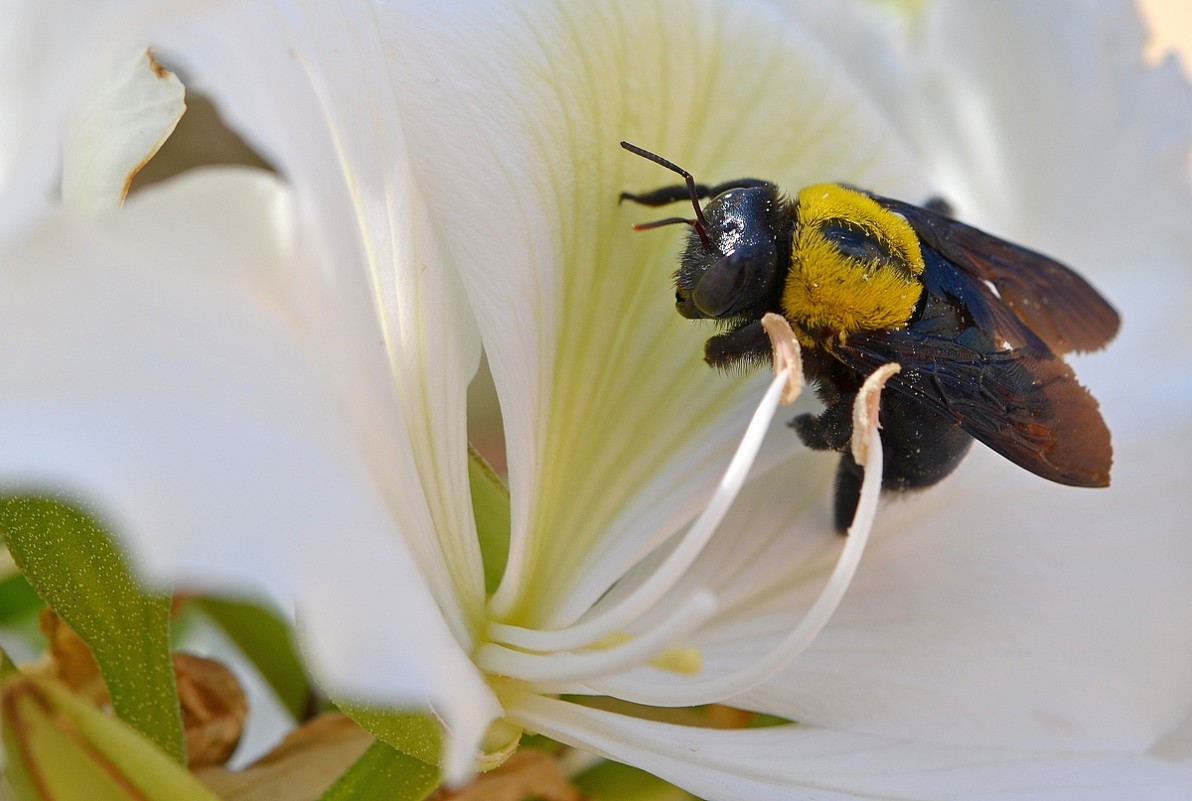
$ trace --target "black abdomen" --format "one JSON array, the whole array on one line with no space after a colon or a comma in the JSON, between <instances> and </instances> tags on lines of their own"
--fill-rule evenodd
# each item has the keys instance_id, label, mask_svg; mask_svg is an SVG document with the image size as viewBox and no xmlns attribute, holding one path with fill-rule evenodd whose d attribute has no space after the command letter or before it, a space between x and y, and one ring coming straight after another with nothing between
<instances>
[{"instance_id":1,"label":"black abdomen","mask_svg":"<svg viewBox=\"0 0 1192 801\"><path fill-rule=\"evenodd\" d=\"M972 443L972 438L961 429L954 420L898 392L885 392L881 397L880 432L884 452L882 482L883 492L903 492L932 486L947 476L959 465ZM863 472L847 448L842 454L837 473L834 506L834 521L838 531L845 531L852 521L858 503Z\"/></svg>"}]
</instances>

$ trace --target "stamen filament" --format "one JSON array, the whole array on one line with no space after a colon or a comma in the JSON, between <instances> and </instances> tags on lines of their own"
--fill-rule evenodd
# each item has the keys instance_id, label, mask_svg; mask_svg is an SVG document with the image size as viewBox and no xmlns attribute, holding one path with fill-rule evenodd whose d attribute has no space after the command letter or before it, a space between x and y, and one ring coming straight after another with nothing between
<instances>
[{"instance_id":1,"label":"stamen filament","mask_svg":"<svg viewBox=\"0 0 1192 801\"><path fill-rule=\"evenodd\" d=\"M521 649L544 652L572 650L593 643L624 629L651 608L669 592L699 555L726 515L748 475L778 406L781 397L789 382L802 380L802 376L792 376L784 370L771 382L712 498L675 548L649 577L623 599L600 613L566 628L551 631L491 622L487 630L488 639L494 643L502 643Z\"/></svg>"},{"instance_id":2,"label":"stamen filament","mask_svg":"<svg viewBox=\"0 0 1192 801\"><path fill-rule=\"evenodd\" d=\"M791 633L764 657L739 670L716 678L678 684L647 682L622 676L587 683L597 692L627 701L663 707L674 707L720 702L746 692L774 675L804 651L822 630L840 603L854 576L871 531L881 487L882 444L877 431L878 417L878 394L886 379L898 369L897 365L887 365L867 379L855 403L855 420L861 424L854 429L853 448L866 466L859 503L843 549L829 579L811 608Z\"/></svg>"},{"instance_id":3,"label":"stamen filament","mask_svg":"<svg viewBox=\"0 0 1192 801\"><path fill-rule=\"evenodd\" d=\"M507 676L528 682L552 682L589 681L647 663L683 638L713 615L717 608L715 597L705 589L691 595L660 623L616 647L578 652L529 653L494 643L486 643L477 650L474 658L477 665L487 673Z\"/></svg>"}]
</instances>

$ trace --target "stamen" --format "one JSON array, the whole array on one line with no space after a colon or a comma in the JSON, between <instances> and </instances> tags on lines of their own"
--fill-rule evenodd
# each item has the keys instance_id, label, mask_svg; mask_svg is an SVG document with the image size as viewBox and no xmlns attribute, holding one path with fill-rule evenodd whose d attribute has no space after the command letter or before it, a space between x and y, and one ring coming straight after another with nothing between
<instances>
[{"instance_id":1,"label":"stamen","mask_svg":"<svg viewBox=\"0 0 1192 801\"><path fill-rule=\"evenodd\" d=\"M617 647L576 652L531 653L514 650L504 645L489 643L482 645L474 655L475 663L485 672L532 682L554 682L587 681L620 672L646 663L664 653L677 641L682 639L714 614L717 608L715 597L705 589L692 594L661 622Z\"/></svg>"},{"instance_id":2,"label":"stamen","mask_svg":"<svg viewBox=\"0 0 1192 801\"><path fill-rule=\"evenodd\" d=\"M853 431L851 441L851 449L854 460L861 466L867 465L869 460L868 448L869 444L868 427L871 420L876 429L878 423L881 391L888 379L902 370L898 363L888 363L879 368L866 379L853 405Z\"/></svg>"},{"instance_id":3,"label":"stamen","mask_svg":"<svg viewBox=\"0 0 1192 801\"><path fill-rule=\"evenodd\" d=\"M698 674L703 668L702 652L696 647L689 645L677 644L669 647L660 654L649 661L649 666L675 673L690 675Z\"/></svg>"},{"instance_id":4,"label":"stamen","mask_svg":"<svg viewBox=\"0 0 1192 801\"><path fill-rule=\"evenodd\" d=\"M784 317L774 313L766 313L761 320L761 324L771 341L774 373L776 377L783 373L790 376L790 380L780 400L783 405L791 405L798 399L803 383L803 374L800 345L789 323Z\"/></svg>"},{"instance_id":5,"label":"stamen","mask_svg":"<svg viewBox=\"0 0 1192 801\"><path fill-rule=\"evenodd\" d=\"M587 683L593 690L628 701L656 706L673 707L714 703L746 692L774 675L804 651L822 630L840 603L854 576L872 528L881 488L882 445L878 431L878 403L881 389L888 377L900 369L898 365L886 365L867 378L854 405L854 427L853 446L858 463L865 467L859 504L843 548L833 572L813 605L792 632L764 657L737 671L716 678L679 685L647 682L622 676Z\"/></svg>"},{"instance_id":6,"label":"stamen","mask_svg":"<svg viewBox=\"0 0 1192 801\"><path fill-rule=\"evenodd\" d=\"M699 649L689 645L681 644L675 644L668 647L658 655L650 660L648 664L657 668L683 674L694 674L702 670L702 655ZM634 638L625 632L611 636L597 643L593 643L590 647L594 649L616 647L630 641Z\"/></svg>"},{"instance_id":7,"label":"stamen","mask_svg":"<svg viewBox=\"0 0 1192 801\"><path fill-rule=\"evenodd\" d=\"M591 617L566 628L550 631L492 622L487 627L487 638L494 643L502 643L521 649L544 652L573 650L590 644L623 630L645 613L669 592L699 555L722 521L739 492L759 451L783 392L791 382L803 383L801 373L792 376L788 370L778 375L767 390L712 498L675 548L649 577L619 602Z\"/></svg>"}]
</instances>

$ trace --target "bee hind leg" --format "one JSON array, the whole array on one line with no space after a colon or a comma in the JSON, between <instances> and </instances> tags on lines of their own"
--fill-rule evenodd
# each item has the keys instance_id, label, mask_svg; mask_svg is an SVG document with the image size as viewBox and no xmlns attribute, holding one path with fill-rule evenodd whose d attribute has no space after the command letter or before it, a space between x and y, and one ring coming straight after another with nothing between
<instances>
[{"instance_id":1,"label":"bee hind leg","mask_svg":"<svg viewBox=\"0 0 1192 801\"><path fill-rule=\"evenodd\" d=\"M839 393L834 393L830 387L820 386L821 397L831 392L832 397L824 398L827 405L821 415L803 414L796 417L788 423L807 447L814 450L828 450L841 452L836 475L833 508L833 518L836 531L843 534L847 532L859 502L863 471L853 458L849 449L852 432L852 397Z\"/></svg>"},{"instance_id":2,"label":"bee hind leg","mask_svg":"<svg viewBox=\"0 0 1192 801\"><path fill-rule=\"evenodd\" d=\"M846 450L841 455L837 470L833 506L833 518L836 531L841 534L846 534L852 522L859 504L863 475L863 470L853 458L851 452Z\"/></svg>"},{"instance_id":3,"label":"bee hind leg","mask_svg":"<svg viewBox=\"0 0 1192 801\"><path fill-rule=\"evenodd\" d=\"M802 443L812 450L823 450L844 451L849 445L852 433L852 399L843 396L829 403L820 415L808 414L798 415L787 424L796 431Z\"/></svg>"}]
</instances>

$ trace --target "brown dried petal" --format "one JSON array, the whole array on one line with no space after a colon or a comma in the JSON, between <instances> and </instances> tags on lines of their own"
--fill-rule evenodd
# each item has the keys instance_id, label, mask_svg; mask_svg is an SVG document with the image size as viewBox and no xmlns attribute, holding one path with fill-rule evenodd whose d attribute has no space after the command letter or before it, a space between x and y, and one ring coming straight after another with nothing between
<instances>
[{"instance_id":1,"label":"brown dried petal","mask_svg":"<svg viewBox=\"0 0 1192 801\"><path fill-rule=\"evenodd\" d=\"M556 759L545 752L526 749L515 754L500 767L479 776L470 784L459 790L452 792L441 789L431 796L429 801L523 801L527 799L540 799L544 801L583 801L579 790L568 781Z\"/></svg>"},{"instance_id":2,"label":"brown dried petal","mask_svg":"<svg viewBox=\"0 0 1192 801\"><path fill-rule=\"evenodd\" d=\"M240 739L247 716L247 699L239 683L229 669L217 661L183 653L175 653L173 658L190 768L223 764L231 755Z\"/></svg>"},{"instance_id":3,"label":"brown dried petal","mask_svg":"<svg viewBox=\"0 0 1192 801\"><path fill-rule=\"evenodd\" d=\"M39 620L39 628L47 640L49 660L44 671L35 671L57 679L70 688L75 694L84 698L94 705L100 707L108 705L108 695L97 665L87 645L56 613L47 607L42 610Z\"/></svg>"},{"instance_id":4,"label":"brown dried petal","mask_svg":"<svg viewBox=\"0 0 1192 801\"><path fill-rule=\"evenodd\" d=\"M208 767L196 771L196 777L226 801L316 801L329 786L360 757L373 741L373 737L348 718L338 714L329 714L313 719L289 734L281 744L253 765L241 771L230 771L220 767Z\"/></svg>"}]
</instances>

